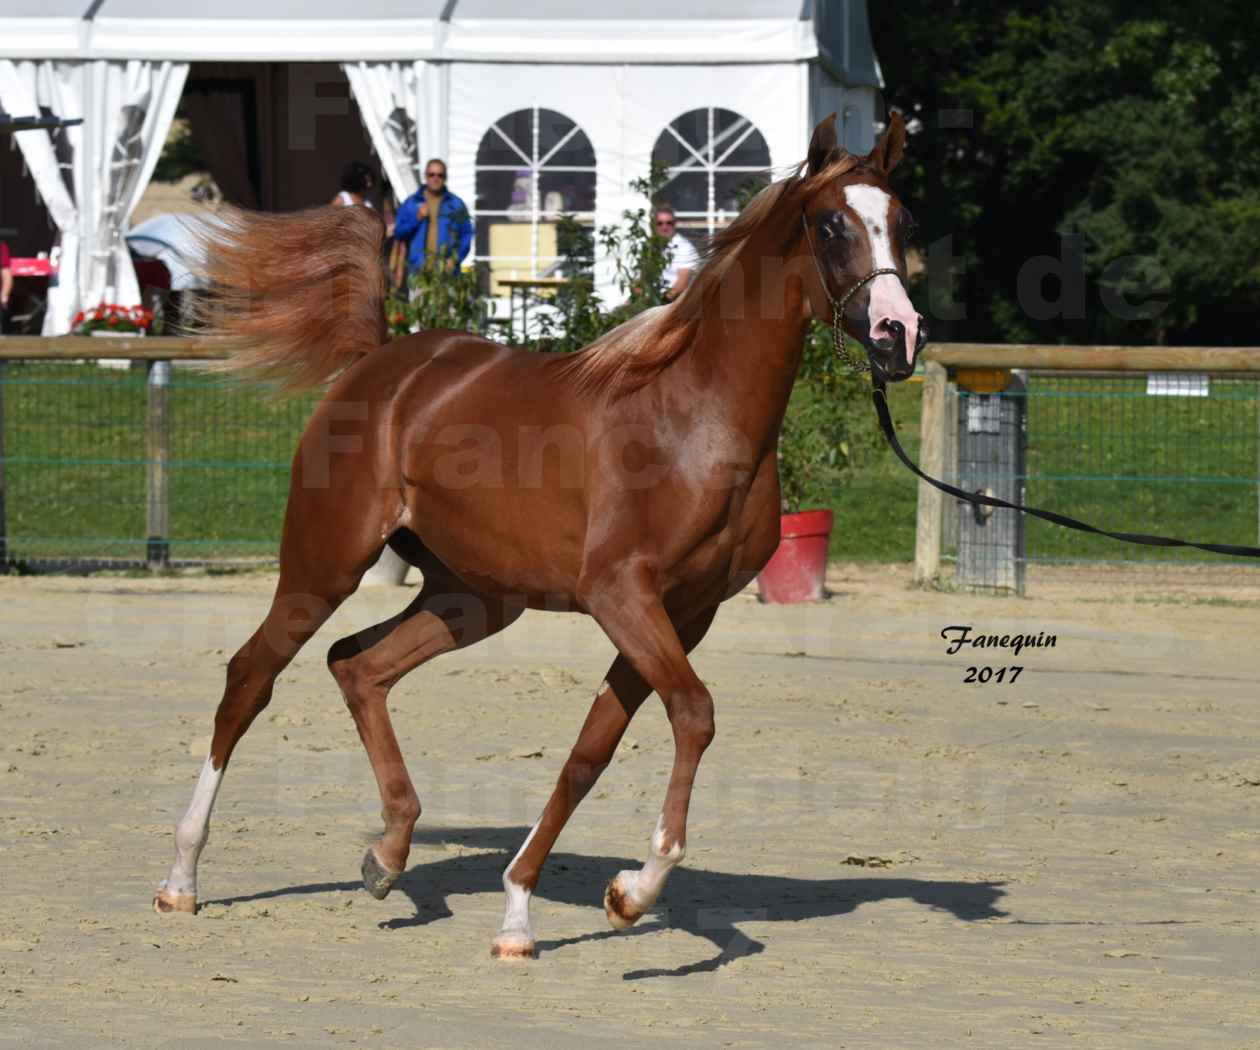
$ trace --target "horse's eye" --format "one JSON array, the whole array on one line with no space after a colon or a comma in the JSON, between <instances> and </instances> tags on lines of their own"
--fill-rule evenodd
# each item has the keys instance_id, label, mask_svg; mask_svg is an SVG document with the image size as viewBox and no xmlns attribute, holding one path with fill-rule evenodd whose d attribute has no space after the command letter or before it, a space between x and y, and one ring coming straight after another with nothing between
<instances>
[{"instance_id":1,"label":"horse's eye","mask_svg":"<svg viewBox=\"0 0 1260 1050\"><path fill-rule=\"evenodd\" d=\"M842 232L841 220L835 215L830 215L823 218L820 222L819 226L821 238L825 241L829 241L833 239Z\"/></svg>"}]
</instances>

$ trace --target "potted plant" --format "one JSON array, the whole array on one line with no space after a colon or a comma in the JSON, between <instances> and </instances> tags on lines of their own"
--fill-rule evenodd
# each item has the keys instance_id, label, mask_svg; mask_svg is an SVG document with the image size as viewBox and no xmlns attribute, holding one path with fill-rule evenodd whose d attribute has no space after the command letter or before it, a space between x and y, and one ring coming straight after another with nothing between
<instances>
[{"instance_id":1,"label":"potted plant","mask_svg":"<svg viewBox=\"0 0 1260 1050\"><path fill-rule=\"evenodd\" d=\"M807 336L800 370L780 435L778 450L782 510L779 547L758 576L759 594L763 602L784 603L821 600L825 595L824 582L830 536L834 521L833 511L826 506L835 487L851 465L857 446L872 440L866 418L868 383L861 377L848 374L836 359L831 328L815 323Z\"/></svg>"}]
</instances>

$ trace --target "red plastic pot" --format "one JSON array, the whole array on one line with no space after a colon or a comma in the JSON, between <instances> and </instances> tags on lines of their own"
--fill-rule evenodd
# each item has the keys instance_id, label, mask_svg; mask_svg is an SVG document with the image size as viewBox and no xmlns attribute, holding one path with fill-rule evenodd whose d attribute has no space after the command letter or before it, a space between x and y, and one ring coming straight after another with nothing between
<instances>
[{"instance_id":1,"label":"red plastic pot","mask_svg":"<svg viewBox=\"0 0 1260 1050\"><path fill-rule=\"evenodd\" d=\"M833 512L829 510L813 510L781 516L781 544L758 576L758 585L761 601L771 603L790 603L821 600L824 596L824 585L829 537L833 523Z\"/></svg>"}]
</instances>

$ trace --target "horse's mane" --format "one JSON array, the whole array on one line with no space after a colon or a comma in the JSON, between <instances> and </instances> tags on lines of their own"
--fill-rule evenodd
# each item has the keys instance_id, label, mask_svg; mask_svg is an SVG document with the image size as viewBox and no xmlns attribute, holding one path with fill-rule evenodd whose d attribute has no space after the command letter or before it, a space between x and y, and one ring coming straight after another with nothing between
<instances>
[{"instance_id":1,"label":"horse's mane","mask_svg":"<svg viewBox=\"0 0 1260 1050\"><path fill-rule=\"evenodd\" d=\"M748 241L783 205L808 199L820 187L858 167L862 159L843 152L814 175L806 174L806 162L801 162L784 178L762 189L729 225L716 232L702 256L700 267L679 299L672 304L647 310L612 330L582 350L563 359L558 366L585 394L618 396L644 387L689 349L697 339L706 301L717 294L724 278Z\"/></svg>"}]
</instances>

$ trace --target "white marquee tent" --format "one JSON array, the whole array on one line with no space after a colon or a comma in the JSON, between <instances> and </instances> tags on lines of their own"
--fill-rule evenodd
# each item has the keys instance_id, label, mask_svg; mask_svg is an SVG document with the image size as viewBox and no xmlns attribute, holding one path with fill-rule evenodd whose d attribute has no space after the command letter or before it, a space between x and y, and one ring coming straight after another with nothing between
<instances>
[{"instance_id":1,"label":"white marquee tent","mask_svg":"<svg viewBox=\"0 0 1260 1050\"><path fill-rule=\"evenodd\" d=\"M470 204L478 223L477 256L527 277L544 272L555 255L553 221L562 210L601 226L642 203L628 188L654 158L668 166L671 180L664 193L693 230L710 229L732 217L736 187L761 169L791 165L804 156L812 123L834 110L839 116L844 143L854 150L870 147L880 78L870 39L865 0L641 0L593 5L583 0L362 0L353 6L331 0L218 0L211 18L204 6L154 0L42 0L36 15L27 0L0 0L0 108L16 115L44 111L86 122L59 134L25 133L18 142L63 243L61 271L45 332L64 332L76 310L103 297L132 302L139 295L125 245L128 218L151 176L193 62L341 63L381 166L400 199L416 189L418 168L432 155L449 160L452 189ZM318 115L323 101L313 87L308 98L294 97L290 86L289 113Z\"/></svg>"}]
</instances>

